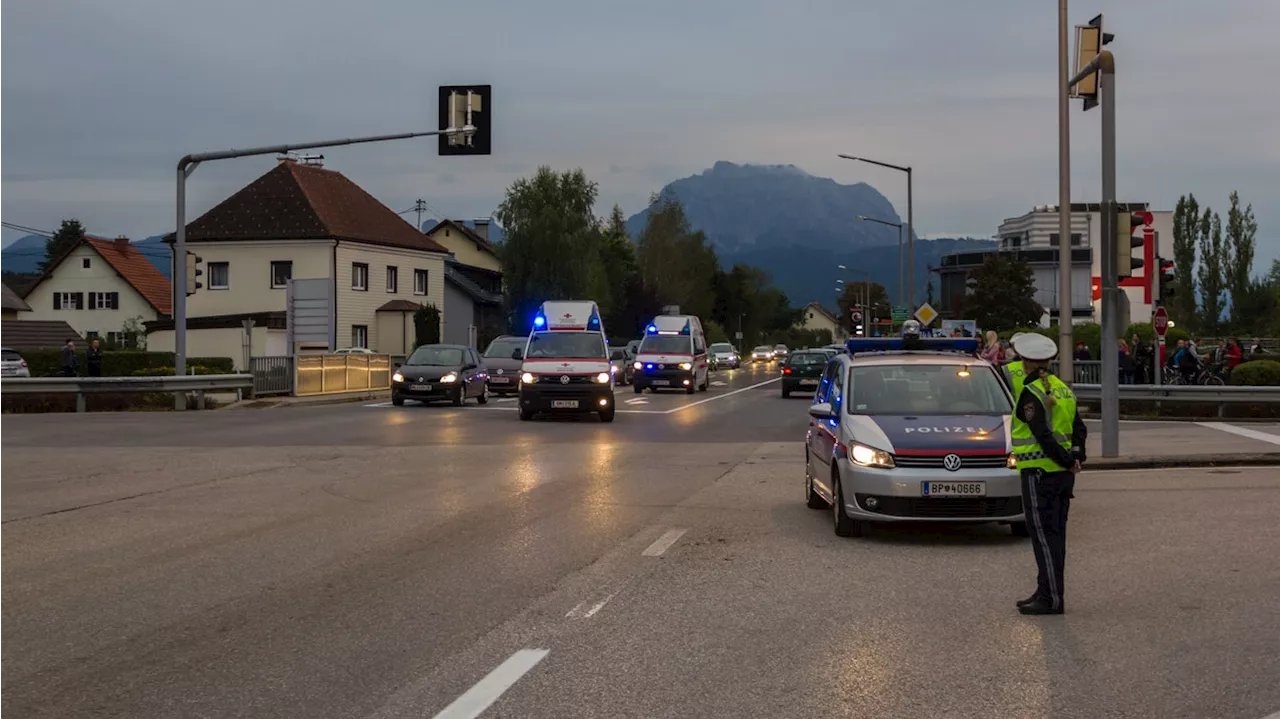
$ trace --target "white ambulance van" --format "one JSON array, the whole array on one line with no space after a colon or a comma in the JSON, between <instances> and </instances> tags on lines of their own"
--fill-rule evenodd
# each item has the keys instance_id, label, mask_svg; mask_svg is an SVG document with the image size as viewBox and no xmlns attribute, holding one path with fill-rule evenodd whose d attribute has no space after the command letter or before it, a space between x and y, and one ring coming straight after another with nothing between
<instances>
[{"instance_id":1,"label":"white ambulance van","mask_svg":"<svg viewBox=\"0 0 1280 719\"><path fill-rule=\"evenodd\" d=\"M520 382L518 388L519 415L521 420L530 420L539 412L596 413L603 422L612 422L615 415L614 386L605 332L595 301L545 301L537 312L524 350L514 350L512 357L522 361Z\"/></svg>"},{"instance_id":2,"label":"white ambulance van","mask_svg":"<svg viewBox=\"0 0 1280 719\"><path fill-rule=\"evenodd\" d=\"M636 394L647 388L653 391L664 388L683 389L691 395L696 391L707 391L709 384L709 364L706 341L699 318L691 315L659 315L649 324L639 347L634 365L635 373L633 383Z\"/></svg>"}]
</instances>

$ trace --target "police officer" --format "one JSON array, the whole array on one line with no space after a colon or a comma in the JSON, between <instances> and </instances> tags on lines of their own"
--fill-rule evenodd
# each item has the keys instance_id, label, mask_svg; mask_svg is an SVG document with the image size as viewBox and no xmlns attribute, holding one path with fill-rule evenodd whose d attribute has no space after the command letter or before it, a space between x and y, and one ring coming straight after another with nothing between
<instances>
[{"instance_id":1,"label":"police officer","mask_svg":"<svg viewBox=\"0 0 1280 719\"><path fill-rule=\"evenodd\" d=\"M1011 428L1012 443L1021 477L1023 506L1038 568L1037 589L1031 596L1017 603L1020 613L1030 615L1062 614L1064 610L1064 578L1066 543L1066 525L1075 478L1085 460L1086 429L1078 413L1075 396L1068 385L1048 371L1048 364L1057 354L1057 343L1041 335L1030 333L1016 336L1012 341L1015 350L1022 359L1025 376L1020 389Z\"/></svg>"},{"instance_id":2,"label":"police officer","mask_svg":"<svg viewBox=\"0 0 1280 719\"><path fill-rule=\"evenodd\" d=\"M1020 354L1018 359L1006 363L1002 368L1002 374L1015 400L1020 396L1025 372L1023 362ZM1012 335L1010 342L1011 346L1023 333L1017 332Z\"/></svg>"}]
</instances>

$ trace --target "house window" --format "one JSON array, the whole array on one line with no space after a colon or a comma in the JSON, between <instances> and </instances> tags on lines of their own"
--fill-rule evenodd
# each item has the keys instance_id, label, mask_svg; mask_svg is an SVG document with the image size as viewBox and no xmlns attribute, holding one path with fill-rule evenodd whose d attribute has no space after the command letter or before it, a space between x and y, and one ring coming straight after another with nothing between
<instances>
[{"instance_id":1,"label":"house window","mask_svg":"<svg viewBox=\"0 0 1280 719\"><path fill-rule=\"evenodd\" d=\"M119 309L119 292L90 292L88 295L88 309L93 310L112 310Z\"/></svg>"},{"instance_id":2,"label":"house window","mask_svg":"<svg viewBox=\"0 0 1280 719\"><path fill-rule=\"evenodd\" d=\"M288 283L292 276L292 261L271 261L271 272L270 276L272 289L286 288Z\"/></svg>"},{"instance_id":3,"label":"house window","mask_svg":"<svg viewBox=\"0 0 1280 719\"><path fill-rule=\"evenodd\" d=\"M393 266L388 266L386 269L386 291L389 293L396 293L398 290L398 268Z\"/></svg>"},{"instance_id":4,"label":"house window","mask_svg":"<svg viewBox=\"0 0 1280 719\"><path fill-rule=\"evenodd\" d=\"M352 279L351 286L353 290L364 291L368 291L369 268L367 264L363 263L352 263Z\"/></svg>"},{"instance_id":5,"label":"house window","mask_svg":"<svg viewBox=\"0 0 1280 719\"><path fill-rule=\"evenodd\" d=\"M351 346L357 348L368 348L368 327L364 325L352 325Z\"/></svg>"},{"instance_id":6,"label":"house window","mask_svg":"<svg viewBox=\"0 0 1280 719\"><path fill-rule=\"evenodd\" d=\"M209 276L209 289L214 290L222 290L229 289L229 262L212 262L207 264Z\"/></svg>"},{"instance_id":7,"label":"house window","mask_svg":"<svg viewBox=\"0 0 1280 719\"><path fill-rule=\"evenodd\" d=\"M422 296L427 294L428 280L428 270L414 269L414 294Z\"/></svg>"},{"instance_id":8,"label":"house window","mask_svg":"<svg viewBox=\"0 0 1280 719\"><path fill-rule=\"evenodd\" d=\"M53 294L53 309L58 310L79 310L84 309L84 297L83 293L77 292L58 292Z\"/></svg>"},{"instance_id":9,"label":"house window","mask_svg":"<svg viewBox=\"0 0 1280 719\"><path fill-rule=\"evenodd\" d=\"M91 258L82 258L82 268L87 269L91 268Z\"/></svg>"}]
</instances>

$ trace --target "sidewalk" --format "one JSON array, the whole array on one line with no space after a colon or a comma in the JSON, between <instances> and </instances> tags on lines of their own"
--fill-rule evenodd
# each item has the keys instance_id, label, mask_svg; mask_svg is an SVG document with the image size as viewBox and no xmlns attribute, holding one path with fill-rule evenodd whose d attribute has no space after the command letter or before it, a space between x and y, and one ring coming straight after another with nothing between
<instances>
[{"instance_id":1,"label":"sidewalk","mask_svg":"<svg viewBox=\"0 0 1280 719\"><path fill-rule=\"evenodd\" d=\"M1089 433L1087 444L1089 469L1128 469L1197 466L1251 466L1280 465L1280 424L1243 423L1239 425L1220 421L1189 422L1183 421L1160 421L1122 422L1120 426L1119 457L1105 458L1101 456L1101 424L1097 421L1087 421Z\"/></svg>"},{"instance_id":2,"label":"sidewalk","mask_svg":"<svg viewBox=\"0 0 1280 719\"><path fill-rule=\"evenodd\" d=\"M245 400L220 407L219 410L256 409L268 409L297 406L318 406L348 403L362 401L384 401L390 399L390 390L361 391L333 394L296 397L292 396L272 396Z\"/></svg>"}]
</instances>

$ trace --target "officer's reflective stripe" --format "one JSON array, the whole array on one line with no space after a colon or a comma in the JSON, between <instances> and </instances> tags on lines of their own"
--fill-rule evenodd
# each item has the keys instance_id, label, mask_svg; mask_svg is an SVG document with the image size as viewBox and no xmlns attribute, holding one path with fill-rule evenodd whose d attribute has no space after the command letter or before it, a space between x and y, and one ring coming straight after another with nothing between
<instances>
[{"instance_id":1,"label":"officer's reflective stripe","mask_svg":"<svg viewBox=\"0 0 1280 719\"><path fill-rule=\"evenodd\" d=\"M1033 451L1016 454L1016 459L1020 462L1027 460L1049 459L1047 454L1041 450L1038 449Z\"/></svg>"},{"instance_id":2,"label":"officer's reflective stripe","mask_svg":"<svg viewBox=\"0 0 1280 719\"><path fill-rule=\"evenodd\" d=\"M1013 438L1011 441L1012 446L1016 447L1023 446L1032 446L1037 445L1037 440L1033 437L1029 438ZM1059 434L1053 434L1052 436L1055 442L1066 444L1071 442L1071 437Z\"/></svg>"}]
</instances>

